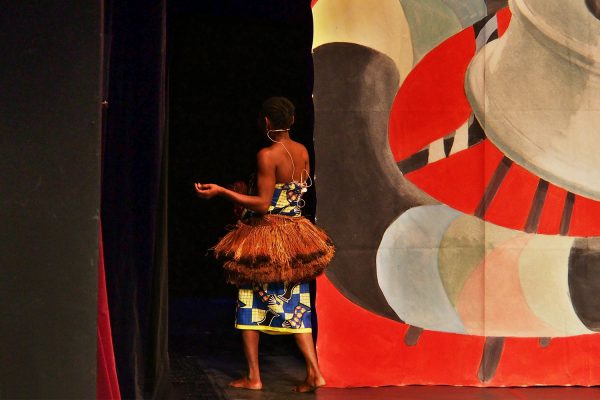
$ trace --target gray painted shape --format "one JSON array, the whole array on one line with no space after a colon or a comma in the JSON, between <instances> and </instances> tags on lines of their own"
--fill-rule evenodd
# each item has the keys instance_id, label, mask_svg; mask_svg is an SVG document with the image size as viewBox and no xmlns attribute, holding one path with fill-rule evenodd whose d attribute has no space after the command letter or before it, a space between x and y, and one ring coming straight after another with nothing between
<instances>
[{"instance_id":1,"label":"gray painted shape","mask_svg":"<svg viewBox=\"0 0 600 400\"><path fill-rule=\"evenodd\" d=\"M499 10L508 6L508 0L486 0L487 12L488 16L494 14L499 11Z\"/></svg>"},{"instance_id":2,"label":"gray painted shape","mask_svg":"<svg viewBox=\"0 0 600 400\"><path fill-rule=\"evenodd\" d=\"M439 0L401 0L407 21L410 27L411 37L413 45L413 64L415 65L431 50L448 38L461 31L463 27L455 13Z\"/></svg>"},{"instance_id":3,"label":"gray painted shape","mask_svg":"<svg viewBox=\"0 0 600 400\"><path fill-rule=\"evenodd\" d=\"M503 352L505 342L505 338L501 337L486 337L485 344L478 372L478 377L481 382L488 382L494 377Z\"/></svg>"},{"instance_id":4,"label":"gray painted shape","mask_svg":"<svg viewBox=\"0 0 600 400\"><path fill-rule=\"evenodd\" d=\"M404 337L404 341L405 345L409 346L413 346L417 345L418 341L421 336L423 332L423 328L413 326L409 326L409 327Z\"/></svg>"},{"instance_id":5,"label":"gray painted shape","mask_svg":"<svg viewBox=\"0 0 600 400\"><path fill-rule=\"evenodd\" d=\"M466 330L457 312L448 297L440 276L438 258L441 241L447 229L452 222L463 214L444 205L414 207L405 212L389 226L384 235L377 254L377 273L380 286L389 304L403 321L411 325L435 331L466 334Z\"/></svg>"},{"instance_id":6,"label":"gray painted shape","mask_svg":"<svg viewBox=\"0 0 600 400\"><path fill-rule=\"evenodd\" d=\"M400 78L394 63L390 58L370 48L351 43L330 43L314 49L315 87L314 91L315 121L314 139L318 171L316 176L318 203L317 223L328 231L336 246L336 256L325 274L347 298L366 309L397 321L397 316L389 306L378 285L375 261L378 246L387 227L405 210L421 204L438 204L435 200L423 193L402 176L392 155L388 140L388 119Z\"/></svg>"},{"instance_id":7,"label":"gray painted shape","mask_svg":"<svg viewBox=\"0 0 600 400\"><path fill-rule=\"evenodd\" d=\"M600 279L597 278L600 276L600 238L582 238L575 241L571 250L569 261L569 291L573 306L577 315L584 325L589 329L596 332L600 332Z\"/></svg>"},{"instance_id":8,"label":"gray painted shape","mask_svg":"<svg viewBox=\"0 0 600 400\"><path fill-rule=\"evenodd\" d=\"M487 16L487 6L484 0L441 0L446 6L452 10L459 20L463 28L468 27Z\"/></svg>"}]
</instances>

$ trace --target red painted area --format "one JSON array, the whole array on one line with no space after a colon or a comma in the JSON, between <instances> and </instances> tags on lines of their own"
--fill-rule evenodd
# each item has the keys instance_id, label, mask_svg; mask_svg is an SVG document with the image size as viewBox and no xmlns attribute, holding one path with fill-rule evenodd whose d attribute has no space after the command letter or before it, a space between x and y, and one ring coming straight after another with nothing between
<instances>
[{"instance_id":1,"label":"red painted area","mask_svg":"<svg viewBox=\"0 0 600 400\"><path fill-rule=\"evenodd\" d=\"M538 233L545 234L558 234L560 231L560 225L567 193L565 190L554 185L550 184L548 190L542 212L538 229Z\"/></svg>"},{"instance_id":2,"label":"red painted area","mask_svg":"<svg viewBox=\"0 0 600 400\"><path fill-rule=\"evenodd\" d=\"M484 141L465 151L460 152L452 156L430 164L405 176L420 188L441 202L466 213L471 214L475 211L483 195L486 186L504 155L488 141Z\"/></svg>"},{"instance_id":3,"label":"red painted area","mask_svg":"<svg viewBox=\"0 0 600 400\"><path fill-rule=\"evenodd\" d=\"M318 0L312 0L311 3L311 8L314 7Z\"/></svg>"},{"instance_id":4,"label":"red painted area","mask_svg":"<svg viewBox=\"0 0 600 400\"><path fill-rule=\"evenodd\" d=\"M512 13L511 13L509 8L504 8L499 11L498 11L496 15L497 19L498 31L499 36L502 36L506 31L509 25L511 19Z\"/></svg>"},{"instance_id":5,"label":"red painted area","mask_svg":"<svg viewBox=\"0 0 600 400\"><path fill-rule=\"evenodd\" d=\"M496 223L502 226L519 230L523 230L529 214L539 180L540 179L517 164L513 164L485 214L485 220Z\"/></svg>"},{"instance_id":6,"label":"red painted area","mask_svg":"<svg viewBox=\"0 0 600 400\"><path fill-rule=\"evenodd\" d=\"M597 355L600 350L600 335L595 334L553 339L548 347L544 348L540 347L537 338L525 339L508 338L505 344L504 353L498 368L493 382L500 384L504 382L509 382L515 385L535 384L540 385L575 385L590 386L596 384L600 381L600 365Z\"/></svg>"},{"instance_id":7,"label":"red painted area","mask_svg":"<svg viewBox=\"0 0 600 400\"><path fill-rule=\"evenodd\" d=\"M443 137L463 124L467 119L471 112L463 87L455 83L464 81L466 69L475 51L474 31L470 27L455 35L427 54L423 59L407 77L400 89L393 104L389 124L389 142L396 161L402 160L416 152L436 139Z\"/></svg>"},{"instance_id":8,"label":"red painted area","mask_svg":"<svg viewBox=\"0 0 600 400\"><path fill-rule=\"evenodd\" d=\"M571 221L569 235L574 236L596 236L600 235L600 202L580 196L576 196L575 199Z\"/></svg>"},{"instance_id":9,"label":"red painted area","mask_svg":"<svg viewBox=\"0 0 600 400\"><path fill-rule=\"evenodd\" d=\"M463 151L449 158L429 164L425 167L405 175L408 179L420 188L441 202L466 213L473 213L484 193L485 182L481 166L484 160L484 142L467 151ZM474 168L463 168L464 165L478 166Z\"/></svg>"},{"instance_id":10,"label":"red painted area","mask_svg":"<svg viewBox=\"0 0 600 400\"><path fill-rule=\"evenodd\" d=\"M476 374L483 344L482 337L453 335L436 332L424 332L417 346L411 347L404 345L403 338L407 329L407 325L378 316L354 304L341 295L324 275L317 279L317 298L316 305L319 311L319 336L317 344L319 363L330 387L401 385L415 383L432 384L464 382L473 385L477 384Z\"/></svg>"},{"instance_id":11,"label":"red painted area","mask_svg":"<svg viewBox=\"0 0 600 400\"><path fill-rule=\"evenodd\" d=\"M507 339L496 375L490 382L484 385L476 378L484 342L484 337L425 331L416 346L410 347L403 344L403 337L407 329L407 325L384 318L365 310L346 299L324 275L317 279L317 296L316 305L319 311L319 334L317 349L320 366L330 387L403 385L416 384L442 384L476 386L530 385L536 384L579 385L589 386L600 381L600 362L597 357L600 352L600 335L588 335L569 338L554 339L548 348L540 348L537 339Z\"/></svg>"}]
</instances>

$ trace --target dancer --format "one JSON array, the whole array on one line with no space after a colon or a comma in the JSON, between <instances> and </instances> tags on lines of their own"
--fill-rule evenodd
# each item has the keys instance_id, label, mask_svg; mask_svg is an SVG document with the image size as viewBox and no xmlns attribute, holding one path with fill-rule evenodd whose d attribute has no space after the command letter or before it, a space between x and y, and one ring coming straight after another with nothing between
<instances>
[{"instance_id":1,"label":"dancer","mask_svg":"<svg viewBox=\"0 0 600 400\"><path fill-rule=\"evenodd\" d=\"M245 355L248 363L248 375L229 384L234 387L258 390L262 388L258 359L259 332L279 334L295 334L296 341L305 359L307 373L305 381L294 389L299 392L309 392L326 384L318 365L311 331L311 305L308 281L321 273L333 257L334 248L326 233L301 216L302 196L310 184L310 168L307 150L303 145L291 139L289 134L290 128L294 121L294 106L287 98L273 97L263 103L259 117L259 122L272 144L257 153L257 175L255 193L247 196L214 184L195 183L197 195L205 199L220 196L246 208L246 213L238 223L214 248L215 256L222 261L229 283L239 286L235 328L241 329Z\"/></svg>"}]
</instances>

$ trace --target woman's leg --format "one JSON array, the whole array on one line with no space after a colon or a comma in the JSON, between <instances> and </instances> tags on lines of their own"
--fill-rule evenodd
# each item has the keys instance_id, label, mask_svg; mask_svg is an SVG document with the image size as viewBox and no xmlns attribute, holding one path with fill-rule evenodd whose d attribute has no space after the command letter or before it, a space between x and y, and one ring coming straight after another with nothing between
<instances>
[{"instance_id":1,"label":"woman's leg","mask_svg":"<svg viewBox=\"0 0 600 400\"><path fill-rule=\"evenodd\" d=\"M248 366L248 375L240 379L232 381L229 385L233 387L257 390L262 389L262 383L260 378L259 363L258 359L259 331L255 330L242 330L242 336L244 351Z\"/></svg>"},{"instance_id":2,"label":"woman's leg","mask_svg":"<svg viewBox=\"0 0 600 400\"><path fill-rule=\"evenodd\" d=\"M305 381L296 387L296 391L301 392L305 392L312 391L326 384L325 380L320 371L318 364L315 348L313 341L312 334L310 333L299 333L294 335L298 346L304 357L306 362L307 374Z\"/></svg>"}]
</instances>

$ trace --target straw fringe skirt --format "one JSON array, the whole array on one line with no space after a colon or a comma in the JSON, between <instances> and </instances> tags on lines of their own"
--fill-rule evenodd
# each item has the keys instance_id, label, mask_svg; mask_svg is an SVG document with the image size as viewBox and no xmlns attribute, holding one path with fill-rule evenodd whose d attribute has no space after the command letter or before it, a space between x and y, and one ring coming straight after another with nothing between
<instances>
[{"instance_id":1,"label":"straw fringe skirt","mask_svg":"<svg viewBox=\"0 0 600 400\"><path fill-rule=\"evenodd\" d=\"M295 217L272 214L268 214L260 217L254 217L238 221L231 231L214 247L215 257L222 262L227 274L227 279L229 283L239 286L248 284L282 282L300 282L312 279L321 273L326 267L334 256L334 247L327 234L304 217Z\"/></svg>"}]
</instances>

